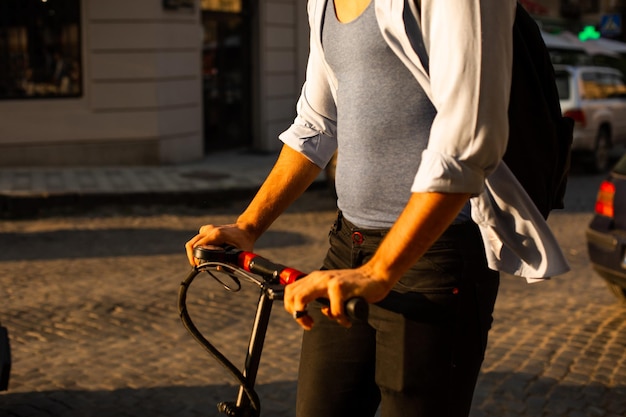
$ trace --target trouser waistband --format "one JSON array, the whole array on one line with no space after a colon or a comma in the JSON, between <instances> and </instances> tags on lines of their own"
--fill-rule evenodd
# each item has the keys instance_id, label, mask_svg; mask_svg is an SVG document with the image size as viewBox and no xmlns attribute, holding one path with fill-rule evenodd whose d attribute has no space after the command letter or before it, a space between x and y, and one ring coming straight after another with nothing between
<instances>
[{"instance_id":1,"label":"trouser waistband","mask_svg":"<svg viewBox=\"0 0 626 417\"><path fill-rule=\"evenodd\" d=\"M353 236L353 240L358 239L358 236L364 237L377 238L381 239L386 236L390 229L388 228L364 228L355 225L345 218L340 210L338 210L336 219L331 230L331 233L336 233L342 231L347 232L351 232ZM463 235L467 233L468 229L478 229L477 225L471 221L460 223L454 223L450 225L442 235L448 236Z\"/></svg>"}]
</instances>

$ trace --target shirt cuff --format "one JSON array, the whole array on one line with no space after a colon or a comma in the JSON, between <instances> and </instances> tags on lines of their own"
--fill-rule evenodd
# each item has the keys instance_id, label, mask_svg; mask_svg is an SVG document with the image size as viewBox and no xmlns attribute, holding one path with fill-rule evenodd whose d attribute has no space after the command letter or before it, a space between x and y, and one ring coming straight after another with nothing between
<instances>
[{"instance_id":1,"label":"shirt cuff","mask_svg":"<svg viewBox=\"0 0 626 417\"><path fill-rule=\"evenodd\" d=\"M289 129L279 135L280 140L291 148L299 152L316 165L321 168L325 168L328 163L332 158L337 148L337 142L335 137L327 135L313 128L303 125L292 124Z\"/></svg>"},{"instance_id":2,"label":"shirt cuff","mask_svg":"<svg viewBox=\"0 0 626 417\"><path fill-rule=\"evenodd\" d=\"M478 194L484 189L485 172L475 166L453 158L451 156L425 149L422 155L421 163L411 188L411 192L433 192L456 193L470 193L474 195Z\"/></svg>"}]
</instances>

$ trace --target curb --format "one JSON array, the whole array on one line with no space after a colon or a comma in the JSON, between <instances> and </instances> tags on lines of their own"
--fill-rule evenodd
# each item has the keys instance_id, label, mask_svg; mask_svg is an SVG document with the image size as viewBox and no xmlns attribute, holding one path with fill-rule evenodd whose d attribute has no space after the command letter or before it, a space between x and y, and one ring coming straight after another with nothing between
<instances>
[{"instance_id":1,"label":"curb","mask_svg":"<svg viewBox=\"0 0 626 417\"><path fill-rule=\"evenodd\" d=\"M0 194L0 219L30 219L61 214L79 214L99 208L110 207L117 208L137 206L144 207L154 205L174 207L181 206L196 208L214 208L238 201L252 200L260 185L215 189L172 191L145 191L84 193L76 192L67 192L54 194L44 193L24 195ZM319 190L328 188L327 181L317 180L307 190Z\"/></svg>"},{"instance_id":2,"label":"curb","mask_svg":"<svg viewBox=\"0 0 626 417\"><path fill-rule=\"evenodd\" d=\"M46 194L19 196L0 194L0 219L29 219L54 214L74 214L92 210L103 207L122 207L160 205L170 206L213 207L232 201L252 198L257 189L250 188L235 188L226 190L217 190L150 192L106 193L94 193L86 194L75 192L59 194Z\"/></svg>"}]
</instances>

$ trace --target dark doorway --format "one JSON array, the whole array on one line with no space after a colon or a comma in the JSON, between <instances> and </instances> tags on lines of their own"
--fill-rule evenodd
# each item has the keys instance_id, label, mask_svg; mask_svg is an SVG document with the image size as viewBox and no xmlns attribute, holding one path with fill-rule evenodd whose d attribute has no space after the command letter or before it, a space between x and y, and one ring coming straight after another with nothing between
<instances>
[{"instance_id":1,"label":"dark doorway","mask_svg":"<svg viewBox=\"0 0 626 417\"><path fill-rule=\"evenodd\" d=\"M204 142L205 154L215 150L244 147L251 145L251 104L250 82L251 76L250 25L249 12L245 6L247 0L213 1L202 0L202 21L204 29L203 56L204 133Z\"/></svg>"}]
</instances>

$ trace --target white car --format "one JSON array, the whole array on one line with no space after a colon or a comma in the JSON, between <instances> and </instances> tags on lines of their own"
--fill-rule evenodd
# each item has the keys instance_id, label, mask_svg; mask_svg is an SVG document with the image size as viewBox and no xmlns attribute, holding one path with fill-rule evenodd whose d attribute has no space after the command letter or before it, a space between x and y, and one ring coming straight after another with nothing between
<instances>
[{"instance_id":1,"label":"white car","mask_svg":"<svg viewBox=\"0 0 626 417\"><path fill-rule=\"evenodd\" d=\"M617 145L622 145L626 143L626 85L623 80L623 74L618 70L613 68L590 66L574 66L554 65L556 81L559 92L561 108L564 116L571 117L575 122L572 149L573 154L577 154L584 157L590 169L595 172L603 172L607 170L610 163L609 159L611 149Z\"/></svg>"}]
</instances>

